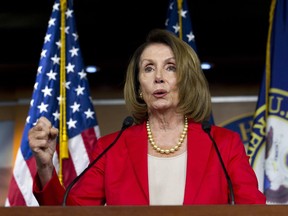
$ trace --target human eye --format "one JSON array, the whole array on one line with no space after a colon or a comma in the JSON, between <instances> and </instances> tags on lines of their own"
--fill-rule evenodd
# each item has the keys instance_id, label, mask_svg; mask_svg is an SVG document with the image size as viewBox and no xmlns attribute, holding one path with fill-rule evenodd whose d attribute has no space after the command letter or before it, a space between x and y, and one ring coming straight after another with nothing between
<instances>
[{"instance_id":1,"label":"human eye","mask_svg":"<svg viewBox=\"0 0 288 216\"><path fill-rule=\"evenodd\" d=\"M146 72L150 72L154 70L153 69L152 65L146 65L144 68L145 73Z\"/></svg>"},{"instance_id":2,"label":"human eye","mask_svg":"<svg viewBox=\"0 0 288 216\"><path fill-rule=\"evenodd\" d=\"M168 65L167 66L167 70L169 71L176 72L176 66L174 64L170 64Z\"/></svg>"}]
</instances>

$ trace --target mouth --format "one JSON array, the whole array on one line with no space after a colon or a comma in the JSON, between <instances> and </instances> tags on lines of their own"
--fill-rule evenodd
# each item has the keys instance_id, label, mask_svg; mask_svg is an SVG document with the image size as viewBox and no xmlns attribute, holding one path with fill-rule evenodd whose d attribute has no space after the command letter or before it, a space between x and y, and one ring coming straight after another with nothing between
<instances>
[{"instance_id":1,"label":"mouth","mask_svg":"<svg viewBox=\"0 0 288 216\"><path fill-rule=\"evenodd\" d=\"M158 89L160 90L157 90L153 92L153 96L158 98L163 97L167 94L167 91L162 89Z\"/></svg>"}]
</instances>

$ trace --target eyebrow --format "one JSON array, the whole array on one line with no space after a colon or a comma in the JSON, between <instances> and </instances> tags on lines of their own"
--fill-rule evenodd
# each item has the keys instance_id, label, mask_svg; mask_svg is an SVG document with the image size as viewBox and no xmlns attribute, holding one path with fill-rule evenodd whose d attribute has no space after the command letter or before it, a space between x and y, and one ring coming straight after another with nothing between
<instances>
[{"instance_id":1,"label":"eyebrow","mask_svg":"<svg viewBox=\"0 0 288 216\"><path fill-rule=\"evenodd\" d=\"M140 65L144 62L142 61L147 61L151 62L155 61L152 59L143 59L139 61ZM170 57L166 59L165 58L165 62L171 61L172 60L176 60L175 57Z\"/></svg>"}]
</instances>

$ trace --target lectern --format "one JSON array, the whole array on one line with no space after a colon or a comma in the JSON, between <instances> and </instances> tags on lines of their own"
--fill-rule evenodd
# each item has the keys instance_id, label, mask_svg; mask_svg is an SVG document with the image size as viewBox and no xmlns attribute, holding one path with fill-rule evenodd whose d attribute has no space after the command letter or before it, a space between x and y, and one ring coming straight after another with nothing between
<instances>
[{"instance_id":1,"label":"lectern","mask_svg":"<svg viewBox=\"0 0 288 216\"><path fill-rule=\"evenodd\" d=\"M288 216L288 206L282 205L208 205L192 205L190 206L98 206L92 207L64 206L66 207L58 206L25 207L0 207L0 216L283 216Z\"/></svg>"}]
</instances>

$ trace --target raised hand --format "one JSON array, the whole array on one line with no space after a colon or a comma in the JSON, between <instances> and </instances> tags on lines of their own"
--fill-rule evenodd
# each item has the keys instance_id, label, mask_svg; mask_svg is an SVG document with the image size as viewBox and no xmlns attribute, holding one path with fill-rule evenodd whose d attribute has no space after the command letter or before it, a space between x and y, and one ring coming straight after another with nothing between
<instances>
[{"instance_id":1,"label":"raised hand","mask_svg":"<svg viewBox=\"0 0 288 216\"><path fill-rule=\"evenodd\" d=\"M43 187L49 180L52 176L53 168L53 155L55 151L56 147L56 139L58 135L58 129L54 128L51 123L48 119L44 117L40 117L37 122L35 126L30 129L28 135L29 145L32 151L36 161L38 174L40 178Z\"/></svg>"}]
</instances>

